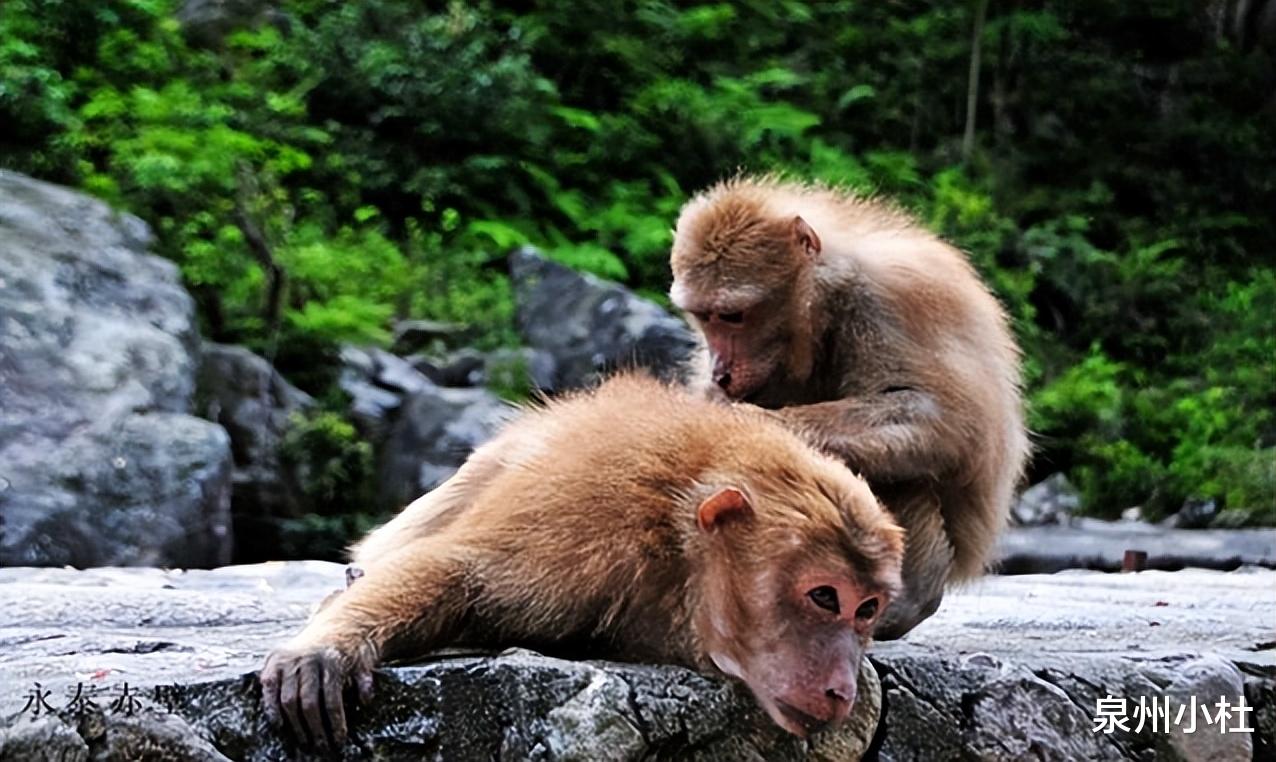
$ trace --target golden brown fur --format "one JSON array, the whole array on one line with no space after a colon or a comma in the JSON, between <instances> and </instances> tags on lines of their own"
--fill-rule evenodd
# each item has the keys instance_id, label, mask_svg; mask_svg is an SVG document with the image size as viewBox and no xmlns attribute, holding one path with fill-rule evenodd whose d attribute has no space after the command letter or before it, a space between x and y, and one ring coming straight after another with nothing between
<instances>
[{"instance_id":1,"label":"golden brown fur","mask_svg":"<svg viewBox=\"0 0 1276 762\"><path fill-rule=\"evenodd\" d=\"M679 216L671 258L674 301L689 313L708 341L691 385L770 409L819 448L839 456L868 480L880 499L909 532L904 574L906 593L886 618L878 636L898 636L934 611L945 583L969 578L982 572L1005 518L1029 448L1020 399L1019 354L1003 311L963 254L891 206L834 188L743 176L723 183L691 199ZM814 233L814 245L793 230L802 223ZM731 314L730 325L716 317Z\"/></svg>"},{"instance_id":2,"label":"golden brown fur","mask_svg":"<svg viewBox=\"0 0 1276 762\"><path fill-rule=\"evenodd\" d=\"M797 733L845 716L852 700L859 658L878 613L898 586L903 537L863 483L835 460L818 453L761 411L718 405L645 378L622 375L598 389L529 410L474 454L451 480L417 501L353 549L365 575L317 614L298 637L271 656L261 675L268 709L286 714L293 727L322 738L322 714L344 733L341 687L349 680L366 689L375 662L452 643L545 646L587 643L606 656L720 668L746 681L775 719ZM832 620L806 602L804 586L835 588L847 608ZM860 603L875 603L868 616L858 616Z\"/></svg>"}]
</instances>

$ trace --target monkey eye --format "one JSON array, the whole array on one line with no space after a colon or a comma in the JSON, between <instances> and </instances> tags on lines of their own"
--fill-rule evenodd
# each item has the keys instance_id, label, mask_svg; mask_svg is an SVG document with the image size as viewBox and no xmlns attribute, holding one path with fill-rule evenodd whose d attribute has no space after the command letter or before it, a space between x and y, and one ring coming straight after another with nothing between
<instances>
[{"instance_id":1,"label":"monkey eye","mask_svg":"<svg viewBox=\"0 0 1276 762\"><path fill-rule=\"evenodd\" d=\"M836 615L840 613L840 607L837 592L832 586L820 586L809 591L807 595L815 605Z\"/></svg>"},{"instance_id":2,"label":"monkey eye","mask_svg":"<svg viewBox=\"0 0 1276 762\"><path fill-rule=\"evenodd\" d=\"M858 620L870 620L877 614L880 607L879 600L875 597L864 601L860 605L856 610L855 615Z\"/></svg>"},{"instance_id":3,"label":"monkey eye","mask_svg":"<svg viewBox=\"0 0 1276 762\"><path fill-rule=\"evenodd\" d=\"M689 311L692 316L698 321L703 322L707 322L710 317L710 313L701 311Z\"/></svg>"},{"instance_id":4,"label":"monkey eye","mask_svg":"<svg viewBox=\"0 0 1276 762\"><path fill-rule=\"evenodd\" d=\"M717 318L724 323L735 324L739 324L743 322L744 318L743 312L719 313Z\"/></svg>"}]
</instances>

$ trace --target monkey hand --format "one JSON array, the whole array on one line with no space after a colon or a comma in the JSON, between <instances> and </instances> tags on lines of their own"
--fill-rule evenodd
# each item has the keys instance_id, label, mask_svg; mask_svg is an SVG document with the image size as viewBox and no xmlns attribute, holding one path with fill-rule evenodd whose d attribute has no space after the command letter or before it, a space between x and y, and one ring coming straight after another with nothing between
<instances>
[{"instance_id":1,"label":"monkey hand","mask_svg":"<svg viewBox=\"0 0 1276 762\"><path fill-rule=\"evenodd\" d=\"M372 696L372 670L378 658L372 643L365 639L342 640L322 639L307 641L301 637L270 653L259 675L264 710L271 723L279 726L285 717L299 745L337 751L345 743L347 729L343 694L346 687L353 685L356 689L360 703L366 703Z\"/></svg>"},{"instance_id":2,"label":"monkey hand","mask_svg":"<svg viewBox=\"0 0 1276 762\"><path fill-rule=\"evenodd\" d=\"M695 387L704 399L714 402L718 402L726 404L732 401L723 389L716 384L708 383Z\"/></svg>"}]
</instances>

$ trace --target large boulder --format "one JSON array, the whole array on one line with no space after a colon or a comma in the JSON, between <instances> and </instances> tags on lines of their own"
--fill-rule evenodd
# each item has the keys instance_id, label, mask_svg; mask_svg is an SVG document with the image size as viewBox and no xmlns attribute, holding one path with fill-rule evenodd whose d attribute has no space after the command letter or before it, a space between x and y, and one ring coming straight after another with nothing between
<instances>
[{"instance_id":1,"label":"large boulder","mask_svg":"<svg viewBox=\"0 0 1276 762\"><path fill-rule=\"evenodd\" d=\"M379 348L346 345L340 351L341 368L338 378L338 386L350 399L349 414L365 437L378 444L384 440L403 403L405 397L434 385L429 379L406 360Z\"/></svg>"},{"instance_id":2,"label":"large boulder","mask_svg":"<svg viewBox=\"0 0 1276 762\"><path fill-rule=\"evenodd\" d=\"M442 483L462 465L471 451L491 437L513 414L513 409L485 389L445 388L431 385L408 397L399 413L382 449L379 477L381 503L388 507L399 508Z\"/></svg>"},{"instance_id":3,"label":"large boulder","mask_svg":"<svg viewBox=\"0 0 1276 762\"><path fill-rule=\"evenodd\" d=\"M227 434L217 425L190 417L199 345L192 303L172 263L146 253L151 234L142 220L113 212L107 205L76 192L0 170L0 514L4 522L0 545L0 565L217 564L229 560L231 454Z\"/></svg>"},{"instance_id":4,"label":"large boulder","mask_svg":"<svg viewBox=\"0 0 1276 762\"><path fill-rule=\"evenodd\" d=\"M877 672L861 674L860 701L880 716L873 744L877 760L1271 760L1276 750L1276 654L1270 643L1276 612L1276 571L1249 570L1227 573L1191 570L1117 575L1090 573L988 578L947 595L939 611L901 641L875 644L870 652ZM290 638L319 600L345 584L341 565L319 562L289 562L185 572L154 569L0 569L0 685L7 688L0 720L0 759L139 759L281 760L290 758L291 741L266 724L253 674L269 650ZM809 745L776 729L740 685L677 667L573 661L518 651L465 651L436 654L417 665L378 669L373 701L353 714L351 738L340 759L666 759L671 760L854 759L870 728L857 726ZM1254 733L1221 733L1215 718L1220 698L1235 706L1243 696L1249 710L1227 718L1229 730L1243 720ZM1137 711L1168 699L1172 722L1138 724ZM1117 722L1109 734L1098 707L1101 698ZM1196 733L1186 733L1191 715L1179 707L1195 707ZM75 703L76 694L94 699L95 708Z\"/></svg>"},{"instance_id":5,"label":"large boulder","mask_svg":"<svg viewBox=\"0 0 1276 762\"><path fill-rule=\"evenodd\" d=\"M350 414L365 437L374 443L379 454L378 477L378 502L383 508L396 510L442 483L460 467L473 449L490 438L513 413L513 409L484 388L451 388L439 386L408 360L378 348L346 346L341 351L343 366L338 383L350 398Z\"/></svg>"},{"instance_id":6,"label":"large boulder","mask_svg":"<svg viewBox=\"0 0 1276 762\"><path fill-rule=\"evenodd\" d=\"M684 322L655 304L640 297L624 287L577 271L542 257L534 248L526 247L511 253L509 263L515 292L519 329L530 347L547 352L556 360L556 389L576 388L594 383L600 375L620 366L647 368L664 378L678 377L697 344L694 335Z\"/></svg>"},{"instance_id":7,"label":"large boulder","mask_svg":"<svg viewBox=\"0 0 1276 762\"><path fill-rule=\"evenodd\" d=\"M0 651L0 685L9 686L16 705L0 714L0 759L55 758L125 760L139 759L278 760L294 758L292 739L266 724L254 675L268 651L299 628L318 600L343 583L342 566L321 562L287 562L223 568L205 572L103 569L85 571L0 569L0 638L13 647ZM808 744L780 730L756 705L746 689L730 681L677 667L565 660L516 649L502 652L453 649L417 665L378 669L373 703L353 713L351 741L337 758L398 760L443 759L638 760L642 759L763 760L852 759L869 743L881 703L876 673L868 666L860 676L858 707L851 723ZM94 700L95 707L74 703L77 692ZM24 708L26 693L41 698Z\"/></svg>"},{"instance_id":8,"label":"large boulder","mask_svg":"<svg viewBox=\"0 0 1276 762\"><path fill-rule=\"evenodd\" d=\"M271 534L267 529L278 519L299 516L309 510L297 475L281 456L284 437L296 416L315 406L314 400L307 394L288 383L266 359L243 347L204 342L199 381L200 412L206 418L223 426L229 435L234 460L232 510L235 529L237 558L266 559L274 548L267 542L265 547L252 548L255 538L267 538Z\"/></svg>"}]
</instances>

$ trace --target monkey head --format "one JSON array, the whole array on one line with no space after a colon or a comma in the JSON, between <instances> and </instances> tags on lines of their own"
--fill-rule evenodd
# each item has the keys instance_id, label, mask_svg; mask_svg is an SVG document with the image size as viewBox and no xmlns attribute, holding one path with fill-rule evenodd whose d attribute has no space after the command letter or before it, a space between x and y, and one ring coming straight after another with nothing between
<instances>
[{"instance_id":1,"label":"monkey head","mask_svg":"<svg viewBox=\"0 0 1276 762\"><path fill-rule=\"evenodd\" d=\"M865 483L838 466L845 476L804 485L800 478L769 491L764 485L718 488L698 505L698 531L704 541L696 629L704 652L719 670L744 682L776 723L796 735L805 736L848 717L856 697L857 676L875 624L899 587L903 533L881 509Z\"/></svg>"},{"instance_id":2,"label":"monkey head","mask_svg":"<svg viewBox=\"0 0 1276 762\"><path fill-rule=\"evenodd\" d=\"M730 399L747 400L771 381L805 383L812 372L814 324L818 317L812 314L814 267L822 245L817 234L801 216L769 213L761 202L746 196L732 196L711 201L692 200L679 218L670 260L674 278L670 297L703 335L711 357L713 382Z\"/></svg>"}]
</instances>

